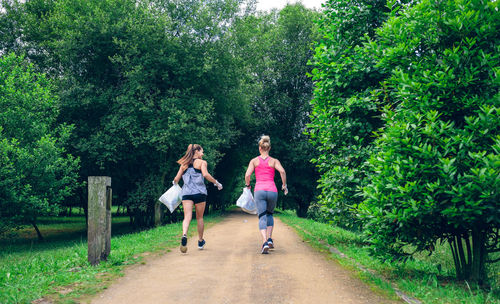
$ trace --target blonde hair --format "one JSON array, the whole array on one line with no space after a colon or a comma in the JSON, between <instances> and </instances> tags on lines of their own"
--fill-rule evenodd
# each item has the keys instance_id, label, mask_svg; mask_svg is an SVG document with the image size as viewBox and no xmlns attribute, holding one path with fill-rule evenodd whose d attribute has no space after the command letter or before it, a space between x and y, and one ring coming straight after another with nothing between
<instances>
[{"instance_id":1,"label":"blonde hair","mask_svg":"<svg viewBox=\"0 0 500 304\"><path fill-rule=\"evenodd\" d=\"M267 135L262 135L260 140L259 141L259 147L264 151L269 151L270 147L271 149L271 144L270 137Z\"/></svg>"},{"instance_id":2,"label":"blonde hair","mask_svg":"<svg viewBox=\"0 0 500 304\"><path fill-rule=\"evenodd\" d=\"M185 154L182 158L177 161L178 164L183 165L189 165L193 160L195 152L200 150L203 148L198 144L190 144L187 149Z\"/></svg>"}]
</instances>

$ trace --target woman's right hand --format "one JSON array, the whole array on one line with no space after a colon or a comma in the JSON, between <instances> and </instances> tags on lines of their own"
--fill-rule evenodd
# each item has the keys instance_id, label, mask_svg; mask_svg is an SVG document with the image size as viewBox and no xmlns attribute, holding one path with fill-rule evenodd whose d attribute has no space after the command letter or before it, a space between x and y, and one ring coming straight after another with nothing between
<instances>
[{"instance_id":1,"label":"woman's right hand","mask_svg":"<svg viewBox=\"0 0 500 304\"><path fill-rule=\"evenodd\" d=\"M282 190L283 190L285 195L289 194L288 193L287 185L285 184L283 185L282 186Z\"/></svg>"}]
</instances>

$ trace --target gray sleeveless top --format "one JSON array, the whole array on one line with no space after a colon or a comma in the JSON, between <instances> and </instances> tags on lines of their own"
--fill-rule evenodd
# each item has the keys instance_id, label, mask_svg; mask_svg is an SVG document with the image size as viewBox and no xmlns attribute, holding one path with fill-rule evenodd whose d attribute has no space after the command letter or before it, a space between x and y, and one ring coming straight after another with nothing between
<instances>
[{"instance_id":1,"label":"gray sleeveless top","mask_svg":"<svg viewBox=\"0 0 500 304\"><path fill-rule=\"evenodd\" d=\"M201 170L193 168L193 164L190 164L188 168L182 176L183 180L182 195L204 194L207 195L207 190L204 182L204 178L202 174Z\"/></svg>"}]
</instances>

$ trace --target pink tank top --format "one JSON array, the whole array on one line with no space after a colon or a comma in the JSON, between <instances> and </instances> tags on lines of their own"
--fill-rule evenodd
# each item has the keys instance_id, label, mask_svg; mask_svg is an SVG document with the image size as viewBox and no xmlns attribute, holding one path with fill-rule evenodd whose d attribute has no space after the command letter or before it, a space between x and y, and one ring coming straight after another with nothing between
<instances>
[{"instance_id":1,"label":"pink tank top","mask_svg":"<svg viewBox=\"0 0 500 304\"><path fill-rule=\"evenodd\" d=\"M259 155L259 165L255 169L256 184L254 191L265 191L278 192L275 183L274 184L275 169L269 166L268 162L269 162L270 157L268 157L264 160Z\"/></svg>"}]
</instances>

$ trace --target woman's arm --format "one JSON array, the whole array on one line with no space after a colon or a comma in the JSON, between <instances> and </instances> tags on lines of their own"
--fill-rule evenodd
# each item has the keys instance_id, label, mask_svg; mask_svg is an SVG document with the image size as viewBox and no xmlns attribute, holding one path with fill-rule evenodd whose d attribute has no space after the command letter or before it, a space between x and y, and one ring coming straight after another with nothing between
<instances>
[{"instance_id":1,"label":"woman's arm","mask_svg":"<svg viewBox=\"0 0 500 304\"><path fill-rule=\"evenodd\" d=\"M282 182L282 190L283 190L285 195L287 195L288 191L287 186L286 174L285 170L278 159L274 159L276 160L275 164L275 168L280 174Z\"/></svg>"},{"instance_id":2,"label":"woman's arm","mask_svg":"<svg viewBox=\"0 0 500 304\"><path fill-rule=\"evenodd\" d=\"M173 181L177 185L180 180L187 166L183 165L182 164L179 168L178 172Z\"/></svg>"},{"instance_id":3,"label":"woman's arm","mask_svg":"<svg viewBox=\"0 0 500 304\"><path fill-rule=\"evenodd\" d=\"M203 160L202 159L201 169L203 177L214 184L218 184L218 181L210 175L210 174L207 169L207 162Z\"/></svg>"},{"instance_id":4,"label":"woman's arm","mask_svg":"<svg viewBox=\"0 0 500 304\"><path fill-rule=\"evenodd\" d=\"M254 164L253 163L253 159L252 159L249 164L249 165L245 174L245 183L246 185L250 185L251 177L252 174L255 168ZM250 186L249 186L246 188L250 188Z\"/></svg>"}]
</instances>

